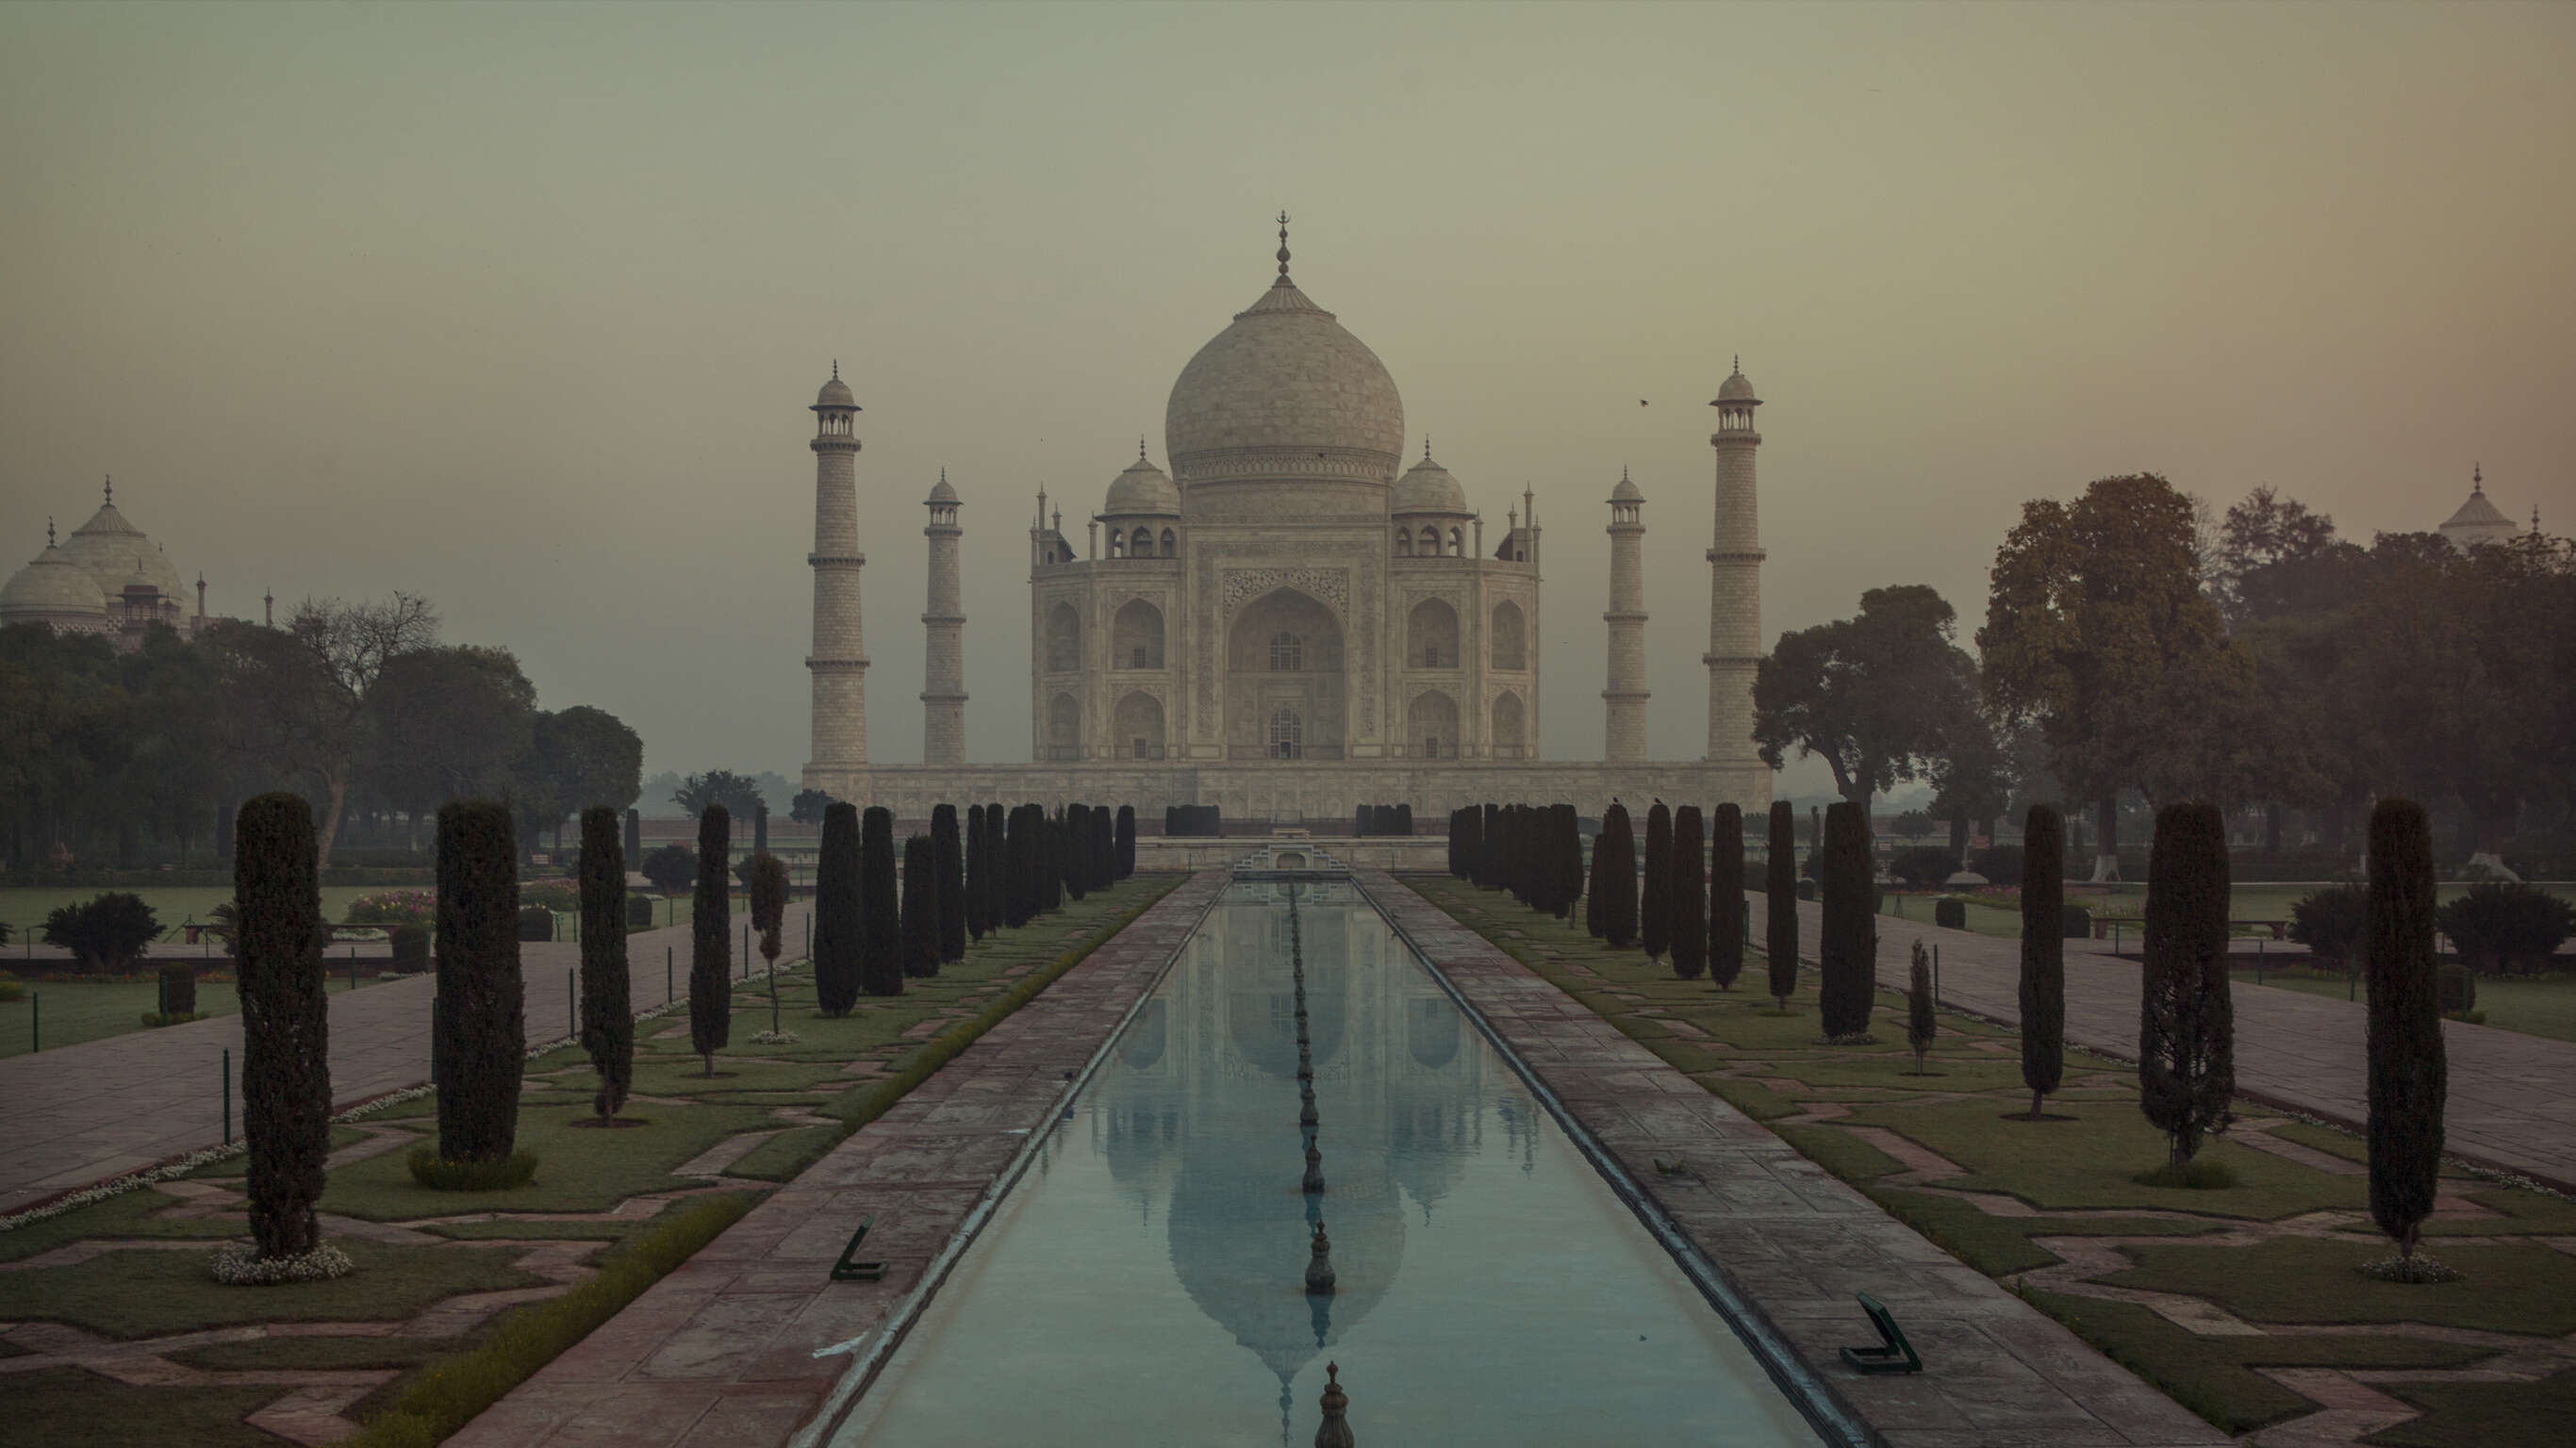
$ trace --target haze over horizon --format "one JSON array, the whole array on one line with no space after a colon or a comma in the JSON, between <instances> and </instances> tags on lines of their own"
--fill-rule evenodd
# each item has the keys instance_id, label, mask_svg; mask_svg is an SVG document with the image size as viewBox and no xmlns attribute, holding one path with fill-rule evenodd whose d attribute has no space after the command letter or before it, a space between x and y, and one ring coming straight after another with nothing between
<instances>
[{"instance_id":1,"label":"haze over horizon","mask_svg":"<svg viewBox=\"0 0 2576 1448\"><path fill-rule=\"evenodd\" d=\"M1184 361L1267 285L1283 207L1299 285L1380 355L1404 394L1410 453L1428 436L1496 534L1529 485L1545 529L1543 754L1600 757L1606 494L1625 465L1646 492L1652 753L1694 758L1702 747L1713 394L1737 354L1761 393L1765 636L1850 614L1865 587L1932 583L1975 631L1993 551L2025 499L2150 470L2222 508L2262 483L2332 514L2346 536L2433 528L2465 497L2473 463L2506 513L2567 532L2576 446L2576 211L2565 164L2576 121L2576 7L811 7L341 8L211 5L0 8L0 179L16 202L0 240L0 555L11 570L96 508L100 478L221 613L256 618L260 599L412 591L436 600L451 640L512 647L548 705L597 704L644 735L647 769L796 770L806 757L812 396L836 359L859 397L872 759L920 758L924 496L943 466L965 500L969 758L1029 757L1027 526L1043 484L1074 536L1142 435L1163 465L1163 402ZM1825 772L1809 761L1779 785L1811 793Z\"/></svg>"}]
</instances>

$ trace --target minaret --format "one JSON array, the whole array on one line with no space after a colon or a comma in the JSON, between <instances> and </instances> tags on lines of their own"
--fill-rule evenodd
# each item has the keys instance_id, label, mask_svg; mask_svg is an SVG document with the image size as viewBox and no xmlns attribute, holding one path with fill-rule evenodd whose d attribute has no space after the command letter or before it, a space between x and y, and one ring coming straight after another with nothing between
<instances>
[{"instance_id":1,"label":"minaret","mask_svg":"<svg viewBox=\"0 0 2576 1448\"><path fill-rule=\"evenodd\" d=\"M1646 725L1645 609L1642 576L1642 492L1624 472L1609 499L1610 572L1607 650L1605 760L1614 764L1647 760Z\"/></svg>"},{"instance_id":2,"label":"minaret","mask_svg":"<svg viewBox=\"0 0 2576 1448\"><path fill-rule=\"evenodd\" d=\"M1713 763L1747 763L1753 759L1753 682L1762 651L1759 574L1764 555L1759 543L1756 504L1756 454L1761 438L1754 428L1754 410L1762 404L1740 369L1740 360L1711 405L1719 411L1719 430L1710 437L1716 454L1714 533L1707 557L1712 569L1710 641L1704 660L1709 672L1707 760Z\"/></svg>"},{"instance_id":3,"label":"minaret","mask_svg":"<svg viewBox=\"0 0 2576 1448\"><path fill-rule=\"evenodd\" d=\"M967 696L963 681L962 638L963 615L960 589L959 552L961 534L958 495L949 483L943 466L939 480L925 501L930 521L923 531L928 540L927 601L922 621L926 627L924 763L959 764L964 760L964 707Z\"/></svg>"},{"instance_id":4,"label":"minaret","mask_svg":"<svg viewBox=\"0 0 2576 1448\"><path fill-rule=\"evenodd\" d=\"M812 647L806 663L812 675L811 769L857 768L866 764L865 667L860 582L865 559L857 547L854 466L861 444L855 435L855 415L860 409L834 363L832 379L823 386L812 409L818 416L817 433L809 444L817 459L815 533L809 564L814 572Z\"/></svg>"}]
</instances>

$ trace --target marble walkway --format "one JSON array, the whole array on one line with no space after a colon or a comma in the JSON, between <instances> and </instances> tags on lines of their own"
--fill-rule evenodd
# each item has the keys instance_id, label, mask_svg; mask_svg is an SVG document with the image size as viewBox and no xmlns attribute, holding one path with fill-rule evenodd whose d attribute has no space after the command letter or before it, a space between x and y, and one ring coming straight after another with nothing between
<instances>
[{"instance_id":1,"label":"marble walkway","mask_svg":"<svg viewBox=\"0 0 2576 1448\"><path fill-rule=\"evenodd\" d=\"M2448 1071L2446 1151L2477 1164L2530 1178L2560 1191L2576 1191L2576 1044L2464 1022L2443 1022ZM2239 983L2233 991L2236 1079L2241 1094L2359 1130L2366 1119L2366 1006L2308 993ZM1883 915L1878 918L1880 984L1901 987L1912 940L1939 947L1941 1003L2007 1024L2018 1024L2019 942ZM2112 955L2107 941L2066 941L2066 1038L2097 1052L2128 1062L2136 1059L2140 1001L2139 943L2131 937L2125 959ZM1811 960L1821 926L1820 905L1800 903L1801 956ZM1748 896L1754 941L1762 940L1768 911L1763 894Z\"/></svg>"},{"instance_id":2,"label":"marble walkway","mask_svg":"<svg viewBox=\"0 0 2576 1448\"><path fill-rule=\"evenodd\" d=\"M234 1132L241 1128L242 1022L237 1014L0 1059L0 1184L0 1215L222 1141L224 1052L231 1052ZM342 1108L428 1080L429 1014L435 981L425 974L330 995L331 1076L335 1106ZM568 973L578 970L579 948L574 942L522 944L527 1039L534 1044L569 1035ZM690 927L674 926L630 935L634 1001L641 1009L663 1000L665 954L674 963L671 981L684 992L686 970L676 962L690 950ZM783 935L798 956L810 903L791 904Z\"/></svg>"}]
</instances>

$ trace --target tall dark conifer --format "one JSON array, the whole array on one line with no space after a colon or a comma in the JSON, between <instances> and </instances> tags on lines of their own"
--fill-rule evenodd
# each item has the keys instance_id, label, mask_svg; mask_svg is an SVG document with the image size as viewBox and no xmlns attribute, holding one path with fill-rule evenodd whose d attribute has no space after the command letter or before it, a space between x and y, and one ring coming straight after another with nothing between
<instances>
[{"instance_id":1,"label":"tall dark conifer","mask_svg":"<svg viewBox=\"0 0 2576 1448\"><path fill-rule=\"evenodd\" d=\"M1659 799L1653 802L1647 817L1645 837L1645 861L1639 901L1639 940L1650 960L1659 962L1670 948L1673 932L1671 887L1672 818L1669 808Z\"/></svg>"},{"instance_id":2,"label":"tall dark conifer","mask_svg":"<svg viewBox=\"0 0 2576 1448\"><path fill-rule=\"evenodd\" d=\"M1674 812L1671 833L1668 897L1673 968L1678 979L1696 979L1707 964L1706 883L1703 856L1703 819L1698 806L1684 805Z\"/></svg>"},{"instance_id":3,"label":"tall dark conifer","mask_svg":"<svg viewBox=\"0 0 2576 1448\"><path fill-rule=\"evenodd\" d=\"M2140 1056L2141 1110L2168 1138L2171 1164L2186 1165L2209 1134L2223 1129L2233 1097L2232 1004L2227 957L2227 913L2231 891L2223 816L2215 805L2180 802L2157 811L2144 924Z\"/></svg>"},{"instance_id":4,"label":"tall dark conifer","mask_svg":"<svg viewBox=\"0 0 2576 1448\"><path fill-rule=\"evenodd\" d=\"M1090 886L1088 852L1090 830L1088 806L1076 803L1068 806L1062 817L1065 850L1062 871L1067 895L1076 902L1084 898Z\"/></svg>"},{"instance_id":5,"label":"tall dark conifer","mask_svg":"<svg viewBox=\"0 0 2576 1448\"><path fill-rule=\"evenodd\" d=\"M1604 826L1594 835L1587 865L1584 899L1584 923L1588 935L1597 940L1604 937L1603 905L1604 897L1604 870L1607 860L1607 827L1605 818Z\"/></svg>"},{"instance_id":6,"label":"tall dark conifer","mask_svg":"<svg viewBox=\"0 0 2576 1448\"><path fill-rule=\"evenodd\" d=\"M617 810L597 805L583 811L579 882L581 910L580 1038L601 1082L594 1100L594 1111L602 1121L615 1116L625 1101L632 1081L633 1023L627 943L626 869Z\"/></svg>"},{"instance_id":7,"label":"tall dark conifer","mask_svg":"<svg viewBox=\"0 0 2576 1448\"><path fill-rule=\"evenodd\" d=\"M1015 925L1011 902L1015 876L1009 831L1011 826L1008 812L998 801L988 801L985 807L986 835L989 859L986 874L987 913L988 929L998 929L1006 924Z\"/></svg>"},{"instance_id":8,"label":"tall dark conifer","mask_svg":"<svg viewBox=\"0 0 2576 1448\"><path fill-rule=\"evenodd\" d=\"M2059 1088L2063 1073L2064 988L2063 933L2064 822L2055 807L2037 803L2028 811L2025 826L2021 916L2019 1003L2023 1082L2033 1094L2029 1119L2040 1120L2044 1098Z\"/></svg>"},{"instance_id":9,"label":"tall dark conifer","mask_svg":"<svg viewBox=\"0 0 2576 1448\"><path fill-rule=\"evenodd\" d=\"M964 845L964 910L966 927L971 939L979 941L991 927L986 911L988 896L985 873L990 861L986 844L984 807L980 804L970 804L966 817Z\"/></svg>"},{"instance_id":10,"label":"tall dark conifer","mask_svg":"<svg viewBox=\"0 0 2576 1448\"><path fill-rule=\"evenodd\" d=\"M710 804L701 816L698 847L698 872L693 903L692 958L689 991L692 1048L703 1057L705 1074L713 1075L712 1056L729 1042L731 970L730 877L730 814L722 804Z\"/></svg>"},{"instance_id":11,"label":"tall dark conifer","mask_svg":"<svg viewBox=\"0 0 2576 1448\"><path fill-rule=\"evenodd\" d=\"M1561 803L1549 807L1547 812L1553 865L1557 872L1557 897L1553 914L1561 920L1570 918L1575 903L1581 899L1584 885L1584 864L1578 815L1574 805Z\"/></svg>"},{"instance_id":12,"label":"tall dark conifer","mask_svg":"<svg viewBox=\"0 0 2576 1448\"><path fill-rule=\"evenodd\" d=\"M963 855L955 805L943 803L934 807L931 836L934 858L937 921L935 960L954 961L963 959L967 942L966 920L967 900Z\"/></svg>"},{"instance_id":13,"label":"tall dark conifer","mask_svg":"<svg viewBox=\"0 0 2576 1448\"><path fill-rule=\"evenodd\" d=\"M1119 880L1131 878L1135 870L1137 827L1136 813L1132 804L1119 806L1115 822L1116 875Z\"/></svg>"},{"instance_id":14,"label":"tall dark conifer","mask_svg":"<svg viewBox=\"0 0 2576 1448\"><path fill-rule=\"evenodd\" d=\"M1767 986L1782 1011L1797 985L1800 929L1797 911L1796 823L1793 808L1787 801L1775 801L1771 807L1766 857L1766 926Z\"/></svg>"},{"instance_id":15,"label":"tall dark conifer","mask_svg":"<svg viewBox=\"0 0 2576 1448\"><path fill-rule=\"evenodd\" d=\"M1601 858L1598 885L1601 895L1602 938L1614 948L1627 949L1635 944L1639 913L1635 845L1628 812L1623 804L1614 801L1605 815L1602 831L1595 844L1596 851L1608 850Z\"/></svg>"},{"instance_id":16,"label":"tall dark conifer","mask_svg":"<svg viewBox=\"0 0 2576 1448\"><path fill-rule=\"evenodd\" d=\"M1862 805L1847 800L1834 803L1825 811L1822 856L1819 1007L1826 1038L1866 1035L1874 1002L1877 948L1871 842Z\"/></svg>"},{"instance_id":17,"label":"tall dark conifer","mask_svg":"<svg viewBox=\"0 0 2576 1448\"><path fill-rule=\"evenodd\" d=\"M323 949L329 934L322 921L315 834L309 804L295 793L277 792L256 796L240 807L234 831L237 921L234 941L243 1024L243 1088L249 1224L260 1259L303 1257L321 1244L314 1204L323 1190L331 1107Z\"/></svg>"},{"instance_id":18,"label":"tall dark conifer","mask_svg":"<svg viewBox=\"0 0 2576 1448\"><path fill-rule=\"evenodd\" d=\"M939 974L940 895L936 846L930 836L917 834L907 838L904 850L900 960L904 976L925 979Z\"/></svg>"},{"instance_id":19,"label":"tall dark conifer","mask_svg":"<svg viewBox=\"0 0 2576 1448\"><path fill-rule=\"evenodd\" d=\"M1500 871L1499 842L1497 832L1500 808L1490 803L1479 806L1480 818L1479 838L1481 847L1478 871L1476 881L1482 888L1500 888L1506 883Z\"/></svg>"},{"instance_id":20,"label":"tall dark conifer","mask_svg":"<svg viewBox=\"0 0 2576 1448\"><path fill-rule=\"evenodd\" d=\"M812 951L818 1007L825 1017L845 1017L855 1004L860 989L861 895L861 856L859 816L856 805L835 801L825 807L816 874L816 897Z\"/></svg>"},{"instance_id":21,"label":"tall dark conifer","mask_svg":"<svg viewBox=\"0 0 2576 1448\"><path fill-rule=\"evenodd\" d=\"M1745 958L1746 910L1741 807L1730 803L1718 806L1711 828L1710 880L1708 898L1708 967L1714 985L1728 990L1741 973Z\"/></svg>"},{"instance_id":22,"label":"tall dark conifer","mask_svg":"<svg viewBox=\"0 0 2576 1448\"><path fill-rule=\"evenodd\" d=\"M437 828L436 1001L433 1013L433 1076L437 1083L438 1157L451 1161L505 1162L512 1156L524 1058L524 999L518 931L518 884L516 836L508 807L497 803L459 800L440 808Z\"/></svg>"},{"instance_id":23,"label":"tall dark conifer","mask_svg":"<svg viewBox=\"0 0 2576 1448\"><path fill-rule=\"evenodd\" d=\"M869 807L862 816L860 881L861 891L859 965L861 989L870 996L886 997L904 993L904 973L901 952L901 921L897 889L897 860L891 811L884 807Z\"/></svg>"},{"instance_id":24,"label":"tall dark conifer","mask_svg":"<svg viewBox=\"0 0 2576 1448\"><path fill-rule=\"evenodd\" d=\"M2438 966L2434 951L2434 871L2428 819L2422 807L2408 799L2382 798L2370 817L2367 956L2369 1017L2367 1029L2369 1202L2374 1220L2399 1246L2401 1257L2413 1258L2421 1224L2434 1208L2443 1146L2448 1067L2440 1018Z\"/></svg>"}]
</instances>

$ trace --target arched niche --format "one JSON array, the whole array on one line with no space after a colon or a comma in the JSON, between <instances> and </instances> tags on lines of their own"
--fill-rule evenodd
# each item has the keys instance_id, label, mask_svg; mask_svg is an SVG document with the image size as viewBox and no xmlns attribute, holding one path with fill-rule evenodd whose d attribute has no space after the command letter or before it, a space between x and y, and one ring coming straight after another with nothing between
<instances>
[{"instance_id":1,"label":"arched niche","mask_svg":"<svg viewBox=\"0 0 2576 1448\"><path fill-rule=\"evenodd\" d=\"M1526 729L1524 705L1518 693L1504 690L1495 700L1492 711L1491 745L1497 758L1522 758L1526 751Z\"/></svg>"},{"instance_id":2,"label":"arched niche","mask_svg":"<svg viewBox=\"0 0 2576 1448\"><path fill-rule=\"evenodd\" d=\"M1500 670L1524 670L1527 666L1526 639L1526 622L1522 611L1517 603L1507 600L1496 605L1493 611L1490 634L1491 667Z\"/></svg>"},{"instance_id":3,"label":"arched niche","mask_svg":"<svg viewBox=\"0 0 2576 1448\"><path fill-rule=\"evenodd\" d=\"M1245 604L1230 622L1227 633L1224 719L1228 756L1240 759L1278 758L1341 759L1345 742L1346 696L1344 630L1332 609L1302 590L1280 587ZM1283 706L1293 714L1293 740L1273 739Z\"/></svg>"},{"instance_id":4,"label":"arched niche","mask_svg":"<svg viewBox=\"0 0 2576 1448\"><path fill-rule=\"evenodd\" d=\"M1457 668L1461 663L1458 614L1449 602L1434 598L1421 601L1414 606L1408 617L1406 663L1409 668Z\"/></svg>"},{"instance_id":5,"label":"arched niche","mask_svg":"<svg viewBox=\"0 0 2576 1448\"><path fill-rule=\"evenodd\" d=\"M1139 598L1126 602L1113 617L1112 667L1142 669L1160 669L1165 667L1165 626L1162 611L1152 602Z\"/></svg>"},{"instance_id":6,"label":"arched niche","mask_svg":"<svg viewBox=\"0 0 2576 1448\"><path fill-rule=\"evenodd\" d=\"M1080 617L1069 603L1060 601L1051 606L1045 615L1044 634L1045 668L1053 673L1075 671L1081 668Z\"/></svg>"},{"instance_id":7,"label":"arched niche","mask_svg":"<svg viewBox=\"0 0 2576 1448\"><path fill-rule=\"evenodd\" d=\"M1141 691L1132 691L1121 698L1114 713L1113 751L1122 757L1141 760L1165 758L1166 744L1165 712L1161 701L1151 694Z\"/></svg>"},{"instance_id":8,"label":"arched niche","mask_svg":"<svg viewBox=\"0 0 2576 1448\"><path fill-rule=\"evenodd\" d=\"M1048 758L1058 760L1080 759L1081 755L1080 710L1078 702L1071 693L1057 693L1048 706L1046 733Z\"/></svg>"},{"instance_id":9,"label":"arched niche","mask_svg":"<svg viewBox=\"0 0 2576 1448\"><path fill-rule=\"evenodd\" d=\"M1443 690L1429 690L1415 696L1408 707L1406 747L1422 758L1453 758L1457 756L1459 739L1459 712L1454 698Z\"/></svg>"}]
</instances>

